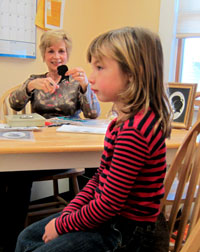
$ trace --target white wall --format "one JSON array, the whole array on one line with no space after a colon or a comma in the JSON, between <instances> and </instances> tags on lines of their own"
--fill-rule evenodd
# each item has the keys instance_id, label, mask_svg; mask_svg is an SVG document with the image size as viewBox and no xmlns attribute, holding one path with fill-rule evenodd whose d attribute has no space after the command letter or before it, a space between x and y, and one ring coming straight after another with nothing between
<instances>
[{"instance_id":1,"label":"white wall","mask_svg":"<svg viewBox=\"0 0 200 252\"><path fill-rule=\"evenodd\" d=\"M34 182L33 184L31 196L31 201L37 200L43 198L48 197L53 195L53 181L44 181L40 182ZM65 192L69 190L69 188L68 179L60 179L59 182L59 193Z\"/></svg>"},{"instance_id":2,"label":"white wall","mask_svg":"<svg viewBox=\"0 0 200 252\"><path fill-rule=\"evenodd\" d=\"M170 82L174 81L175 71L175 63L176 37L176 30L177 16L178 6L179 0L161 0L160 9L159 33L161 40L163 48L164 58L164 81L166 82Z\"/></svg>"}]
</instances>

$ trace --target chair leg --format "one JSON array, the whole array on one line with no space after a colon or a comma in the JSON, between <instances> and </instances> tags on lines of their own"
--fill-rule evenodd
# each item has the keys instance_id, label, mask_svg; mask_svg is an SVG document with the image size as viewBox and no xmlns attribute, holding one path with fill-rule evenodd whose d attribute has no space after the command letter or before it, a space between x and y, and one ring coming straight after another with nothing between
<instances>
[{"instance_id":1,"label":"chair leg","mask_svg":"<svg viewBox=\"0 0 200 252\"><path fill-rule=\"evenodd\" d=\"M69 202L66 201L66 200L59 196L59 183L58 179L53 178L53 190L54 202L43 203L39 204L34 204L29 206L29 212L26 219L25 227L29 225L29 217L33 217L47 215L52 214L52 213L61 211ZM77 176L81 175L85 172L83 171L81 171L76 174L77 175L71 174L73 175L69 176L68 177L70 185L70 190L73 194L73 198L80 190L79 187L78 180ZM67 178L67 176L66 176L62 178ZM44 209L47 208L49 209Z\"/></svg>"},{"instance_id":2,"label":"chair leg","mask_svg":"<svg viewBox=\"0 0 200 252\"><path fill-rule=\"evenodd\" d=\"M61 197L60 196L56 196L57 201L63 204L63 205L67 205L69 203Z\"/></svg>"},{"instance_id":3,"label":"chair leg","mask_svg":"<svg viewBox=\"0 0 200 252\"><path fill-rule=\"evenodd\" d=\"M24 228L26 228L29 224L29 216L27 212L26 220L25 221Z\"/></svg>"},{"instance_id":4,"label":"chair leg","mask_svg":"<svg viewBox=\"0 0 200 252\"><path fill-rule=\"evenodd\" d=\"M54 195L56 198L59 194L58 181L59 180L55 179L53 181L53 187Z\"/></svg>"},{"instance_id":5,"label":"chair leg","mask_svg":"<svg viewBox=\"0 0 200 252\"><path fill-rule=\"evenodd\" d=\"M78 181L77 176L73 176L72 179L73 188L75 195L80 191Z\"/></svg>"},{"instance_id":6,"label":"chair leg","mask_svg":"<svg viewBox=\"0 0 200 252\"><path fill-rule=\"evenodd\" d=\"M58 179L54 179L53 182L53 186L54 196L55 200L56 200L62 204L67 205L68 204L66 200L65 200L61 197L59 196L59 192Z\"/></svg>"}]
</instances>

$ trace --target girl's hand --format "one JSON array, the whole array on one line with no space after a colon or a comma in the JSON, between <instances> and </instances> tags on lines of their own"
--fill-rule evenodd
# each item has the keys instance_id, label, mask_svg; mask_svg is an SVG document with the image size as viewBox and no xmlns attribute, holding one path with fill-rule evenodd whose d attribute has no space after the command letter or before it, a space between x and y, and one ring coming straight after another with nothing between
<instances>
[{"instance_id":1,"label":"girl's hand","mask_svg":"<svg viewBox=\"0 0 200 252\"><path fill-rule=\"evenodd\" d=\"M55 226L55 222L56 218L52 219L45 227L45 233L44 233L42 238L44 242L45 243L46 243L58 237L59 236L56 230Z\"/></svg>"},{"instance_id":2,"label":"girl's hand","mask_svg":"<svg viewBox=\"0 0 200 252\"><path fill-rule=\"evenodd\" d=\"M28 92L30 92L35 89L42 90L46 93L50 93L50 94L54 93L57 88L59 88L59 86L54 82L52 78L48 77L46 78L38 78L33 80L28 83L27 88Z\"/></svg>"},{"instance_id":3,"label":"girl's hand","mask_svg":"<svg viewBox=\"0 0 200 252\"><path fill-rule=\"evenodd\" d=\"M71 70L67 71L65 75L71 75L73 79L79 82L81 86L84 93L86 92L89 81L88 83L88 79L85 72L82 68L76 67L78 68L69 69Z\"/></svg>"}]
</instances>

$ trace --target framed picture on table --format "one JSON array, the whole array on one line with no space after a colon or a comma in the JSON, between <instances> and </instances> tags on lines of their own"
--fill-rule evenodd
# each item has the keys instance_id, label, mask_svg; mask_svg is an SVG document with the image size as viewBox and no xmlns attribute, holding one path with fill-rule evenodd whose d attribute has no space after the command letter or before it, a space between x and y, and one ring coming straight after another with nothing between
<instances>
[{"instance_id":1,"label":"framed picture on table","mask_svg":"<svg viewBox=\"0 0 200 252\"><path fill-rule=\"evenodd\" d=\"M168 83L168 87L167 87L169 98L170 103L172 107L174 115L173 116L172 128L181 128L188 129L191 125L193 116L194 106L195 95L197 86L197 84L189 83L178 83L174 82L176 83Z\"/></svg>"}]
</instances>

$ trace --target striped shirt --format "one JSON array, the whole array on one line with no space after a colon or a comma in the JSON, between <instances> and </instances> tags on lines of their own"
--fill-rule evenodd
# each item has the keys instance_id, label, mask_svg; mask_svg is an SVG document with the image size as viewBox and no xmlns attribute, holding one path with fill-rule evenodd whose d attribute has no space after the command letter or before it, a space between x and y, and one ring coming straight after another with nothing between
<instances>
[{"instance_id":1,"label":"striped shirt","mask_svg":"<svg viewBox=\"0 0 200 252\"><path fill-rule=\"evenodd\" d=\"M104 142L104 150L101 159L100 166L96 173L83 189L64 209L61 215L56 220L56 228L58 233L62 234L67 232L93 229L99 226L118 214L132 220L143 222L155 222L159 212L160 200L164 194L164 189L163 182L166 170L166 149L165 140L160 126L155 127L157 120L154 112L149 109L145 116L142 112L136 115L132 118L126 121L119 127L115 127L116 119L113 120L108 127Z\"/></svg>"}]
</instances>

